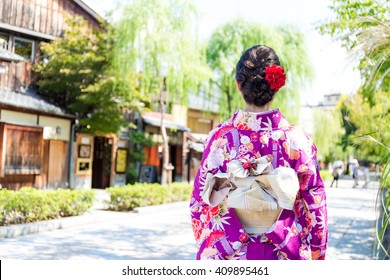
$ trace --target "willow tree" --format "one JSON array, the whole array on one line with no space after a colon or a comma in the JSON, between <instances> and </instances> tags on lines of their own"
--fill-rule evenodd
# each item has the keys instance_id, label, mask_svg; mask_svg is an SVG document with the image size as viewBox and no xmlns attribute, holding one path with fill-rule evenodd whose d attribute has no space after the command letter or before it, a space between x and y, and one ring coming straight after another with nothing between
<instances>
[{"instance_id":1,"label":"willow tree","mask_svg":"<svg viewBox=\"0 0 390 280\"><path fill-rule=\"evenodd\" d=\"M189 1L183 0L135 0L123 8L121 18L115 23L116 33L116 40L114 48L114 70L118 75L122 75L130 81L137 81L141 94L145 97L149 97L150 101L158 100L161 114L161 133L164 147L163 160L163 167L161 183L165 184L168 178L169 152L168 140L163 116L170 101L188 105L188 93L197 93L202 82L208 79L209 69L202 54L201 47L197 40L196 18L197 14L195 8Z\"/></svg>"},{"instance_id":2,"label":"willow tree","mask_svg":"<svg viewBox=\"0 0 390 280\"><path fill-rule=\"evenodd\" d=\"M300 104L300 97L299 93L305 81L309 81L312 77L312 67L308 55L303 34L296 28L289 26L280 26L276 27L264 26L257 23L245 21L241 19L236 19L218 28L212 35L207 48L207 61L214 73L212 80L212 87L220 93L220 113L222 117L226 117L232 114L235 108L242 107L244 103L236 87L234 76L236 63L244 51L251 46L260 44L269 46L274 49L287 73L287 85L281 89L275 98L274 104L284 111L288 117L294 121L297 121Z\"/></svg>"}]
</instances>

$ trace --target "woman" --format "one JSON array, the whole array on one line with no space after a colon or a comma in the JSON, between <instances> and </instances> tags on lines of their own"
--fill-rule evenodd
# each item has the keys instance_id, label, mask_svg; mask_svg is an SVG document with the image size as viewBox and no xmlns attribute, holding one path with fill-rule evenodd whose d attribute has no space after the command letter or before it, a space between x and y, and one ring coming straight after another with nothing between
<instances>
[{"instance_id":1,"label":"woman","mask_svg":"<svg viewBox=\"0 0 390 280\"><path fill-rule=\"evenodd\" d=\"M278 109L271 110L272 101L276 93L285 83L285 73L274 50L264 45L257 45L245 51L236 66L236 80L237 86L243 97L246 105L244 110L237 110L230 119L219 125L211 131L205 143L205 148L201 164L194 182L194 188L190 203L193 230L198 248L197 259L262 259L266 260L287 259L324 259L327 242L327 212L324 185L320 177L316 159L316 148L311 139L300 129L289 123ZM293 194L295 180L298 186L293 199L289 206L284 206L270 187L268 178L277 178L276 171L283 168L287 172L292 169L296 179L290 176L288 182L273 185ZM250 196L245 197L245 204L236 199L247 195L255 189L267 207L247 206ZM244 180L250 180L250 186L244 184ZM236 191L246 189L237 196Z\"/></svg>"}]
</instances>

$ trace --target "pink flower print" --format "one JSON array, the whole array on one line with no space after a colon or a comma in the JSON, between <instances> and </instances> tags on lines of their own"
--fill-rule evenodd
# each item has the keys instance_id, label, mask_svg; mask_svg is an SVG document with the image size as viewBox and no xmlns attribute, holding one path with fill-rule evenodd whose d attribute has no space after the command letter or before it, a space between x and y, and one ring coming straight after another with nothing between
<instances>
[{"instance_id":1,"label":"pink flower print","mask_svg":"<svg viewBox=\"0 0 390 280\"><path fill-rule=\"evenodd\" d=\"M242 233L239 237L240 242L244 243L245 242L249 239L249 238L248 234L244 233Z\"/></svg>"},{"instance_id":2,"label":"pink flower print","mask_svg":"<svg viewBox=\"0 0 390 280\"><path fill-rule=\"evenodd\" d=\"M310 213L309 211L307 214L306 212L306 221L310 230L311 230L311 228L315 226L317 224L315 212Z\"/></svg>"},{"instance_id":3,"label":"pink flower print","mask_svg":"<svg viewBox=\"0 0 390 280\"><path fill-rule=\"evenodd\" d=\"M316 233L319 239L323 239L325 236L324 231L321 229L316 232L318 233Z\"/></svg>"},{"instance_id":4,"label":"pink flower print","mask_svg":"<svg viewBox=\"0 0 390 280\"><path fill-rule=\"evenodd\" d=\"M298 235L298 231L296 225L294 225L296 224L292 225L291 230L292 235L294 236Z\"/></svg>"},{"instance_id":5,"label":"pink flower print","mask_svg":"<svg viewBox=\"0 0 390 280\"><path fill-rule=\"evenodd\" d=\"M207 212L206 213L201 215L200 218L200 219L204 224L204 225L206 228L209 224L212 218L211 214L209 211Z\"/></svg>"},{"instance_id":6,"label":"pink flower print","mask_svg":"<svg viewBox=\"0 0 390 280\"><path fill-rule=\"evenodd\" d=\"M292 149L288 143L287 142L283 142L283 144L282 144L285 150L285 152L291 160L295 160L299 159L300 155L300 153L296 150Z\"/></svg>"},{"instance_id":7,"label":"pink flower print","mask_svg":"<svg viewBox=\"0 0 390 280\"><path fill-rule=\"evenodd\" d=\"M251 141L254 142L258 141L259 140L258 133L254 132L252 132L250 136Z\"/></svg>"},{"instance_id":8,"label":"pink flower print","mask_svg":"<svg viewBox=\"0 0 390 280\"><path fill-rule=\"evenodd\" d=\"M242 154L244 154L248 152L249 151L248 147L244 145L240 145L239 148L239 152Z\"/></svg>"},{"instance_id":9,"label":"pink flower print","mask_svg":"<svg viewBox=\"0 0 390 280\"><path fill-rule=\"evenodd\" d=\"M211 169L217 168L223 164L225 158L223 152L224 151L220 148L218 148L211 150L211 151L208 158L207 159L208 168Z\"/></svg>"},{"instance_id":10,"label":"pink flower print","mask_svg":"<svg viewBox=\"0 0 390 280\"><path fill-rule=\"evenodd\" d=\"M219 138L215 140L214 140L212 144L212 147L217 147L215 148L220 147L226 145L228 141L226 138Z\"/></svg>"},{"instance_id":11,"label":"pink flower print","mask_svg":"<svg viewBox=\"0 0 390 280\"><path fill-rule=\"evenodd\" d=\"M208 239L206 246L208 248L212 246L215 242L225 237L225 233L224 232L220 230L216 230L216 231L211 232Z\"/></svg>"},{"instance_id":12,"label":"pink flower print","mask_svg":"<svg viewBox=\"0 0 390 280\"><path fill-rule=\"evenodd\" d=\"M297 217L299 217L300 216L299 207L297 203L295 203L293 207L294 212Z\"/></svg>"},{"instance_id":13,"label":"pink flower print","mask_svg":"<svg viewBox=\"0 0 390 280\"><path fill-rule=\"evenodd\" d=\"M315 197L314 195L314 200L315 204L319 205L321 202L321 197L317 195Z\"/></svg>"},{"instance_id":14,"label":"pink flower print","mask_svg":"<svg viewBox=\"0 0 390 280\"><path fill-rule=\"evenodd\" d=\"M302 239L306 238L306 235L307 237L309 230L308 232L308 228L304 227L306 228L302 228L304 229L299 233L299 237Z\"/></svg>"},{"instance_id":15,"label":"pink flower print","mask_svg":"<svg viewBox=\"0 0 390 280\"><path fill-rule=\"evenodd\" d=\"M217 204L217 206L210 208L210 214L214 217L218 215L219 213L219 207Z\"/></svg>"},{"instance_id":16,"label":"pink flower print","mask_svg":"<svg viewBox=\"0 0 390 280\"><path fill-rule=\"evenodd\" d=\"M299 167L298 172L299 172L303 173L307 171L308 169L307 165L303 164L302 163Z\"/></svg>"},{"instance_id":17,"label":"pink flower print","mask_svg":"<svg viewBox=\"0 0 390 280\"><path fill-rule=\"evenodd\" d=\"M209 210L209 206L204 206L201 211L202 214L205 215L206 215Z\"/></svg>"},{"instance_id":18,"label":"pink flower print","mask_svg":"<svg viewBox=\"0 0 390 280\"><path fill-rule=\"evenodd\" d=\"M200 221L196 219L192 219L192 226L194 233L196 242L197 240L197 243L200 239L202 232L202 228L201 223Z\"/></svg>"},{"instance_id":19,"label":"pink flower print","mask_svg":"<svg viewBox=\"0 0 390 280\"><path fill-rule=\"evenodd\" d=\"M260 142L263 144L268 144L268 142L269 138L267 134L265 134L260 137Z\"/></svg>"},{"instance_id":20,"label":"pink flower print","mask_svg":"<svg viewBox=\"0 0 390 280\"><path fill-rule=\"evenodd\" d=\"M249 143L245 145L247 146L245 147L247 147L249 151L251 151L255 148L254 147L253 143Z\"/></svg>"},{"instance_id":21,"label":"pink flower print","mask_svg":"<svg viewBox=\"0 0 390 280\"><path fill-rule=\"evenodd\" d=\"M241 130L250 130L250 129L246 123L241 123L243 122L237 124L237 128Z\"/></svg>"},{"instance_id":22,"label":"pink flower print","mask_svg":"<svg viewBox=\"0 0 390 280\"><path fill-rule=\"evenodd\" d=\"M302 190L307 190L308 188L308 183L310 179L311 175L312 174L306 173L298 175L298 178L301 191Z\"/></svg>"},{"instance_id":23,"label":"pink flower print","mask_svg":"<svg viewBox=\"0 0 390 280\"><path fill-rule=\"evenodd\" d=\"M303 243L299 249L299 255L305 259L310 259L311 257L311 253L308 249L307 245L304 244Z\"/></svg>"}]
</instances>

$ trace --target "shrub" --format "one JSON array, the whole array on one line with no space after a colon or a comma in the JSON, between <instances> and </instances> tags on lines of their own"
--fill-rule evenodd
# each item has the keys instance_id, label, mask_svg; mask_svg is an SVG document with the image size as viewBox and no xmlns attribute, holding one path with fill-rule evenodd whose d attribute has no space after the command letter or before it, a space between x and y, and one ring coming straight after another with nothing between
<instances>
[{"instance_id":1,"label":"shrub","mask_svg":"<svg viewBox=\"0 0 390 280\"><path fill-rule=\"evenodd\" d=\"M325 169L321 169L323 170L320 170L320 175L323 181L332 181L333 179L333 177L331 171Z\"/></svg>"},{"instance_id":2,"label":"shrub","mask_svg":"<svg viewBox=\"0 0 390 280\"><path fill-rule=\"evenodd\" d=\"M56 218L83 214L85 212L92 206L95 193L91 190L65 190L61 189L55 190L41 190L25 187L17 191L4 189L0 190L0 226L47 220Z\"/></svg>"},{"instance_id":3,"label":"shrub","mask_svg":"<svg viewBox=\"0 0 390 280\"><path fill-rule=\"evenodd\" d=\"M110 187L105 190L110 194L109 208L112 210L123 211L130 211L137 207L175 202L189 199L190 193L192 189L191 185L184 183L176 183L176 182L169 185L138 183L130 185Z\"/></svg>"}]
</instances>

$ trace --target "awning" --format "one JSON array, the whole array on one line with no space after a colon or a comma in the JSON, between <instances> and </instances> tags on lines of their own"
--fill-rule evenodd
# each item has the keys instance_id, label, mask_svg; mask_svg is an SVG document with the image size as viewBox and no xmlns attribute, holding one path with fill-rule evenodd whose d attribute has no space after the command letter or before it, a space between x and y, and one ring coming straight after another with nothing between
<instances>
[{"instance_id":1,"label":"awning","mask_svg":"<svg viewBox=\"0 0 390 280\"><path fill-rule=\"evenodd\" d=\"M8 105L9 106L31 110L44 113L51 114L67 118L74 119L76 116L66 113L65 110L43 99L36 93L28 89L25 93L19 93L12 91L7 90L3 88L0 88L0 104Z\"/></svg>"},{"instance_id":2,"label":"awning","mask_svg":"<svg viewBox=\"0 0 390 280\"><path fill-rule=\"evenodd\" d=\"M190 131L190 129L184 126L168 120L164 120L164 124L166 128L173 129L186 132ZM150 116L142 116L143 119L145 123L153 126L160 127L161 125L161 119L152 117Z\"/></svg>"},{"instance_id":3,"label":"awning","mask_svg":"<svg viewBox=\"0 0 390 280\"><path fill-rule=\"evenodd\" d=\"M204 147L203 143L190 142L188 146L189 146L189 148L197 152L202 153L203 153L204 149Z\"/></svg>"}]
</instances>

